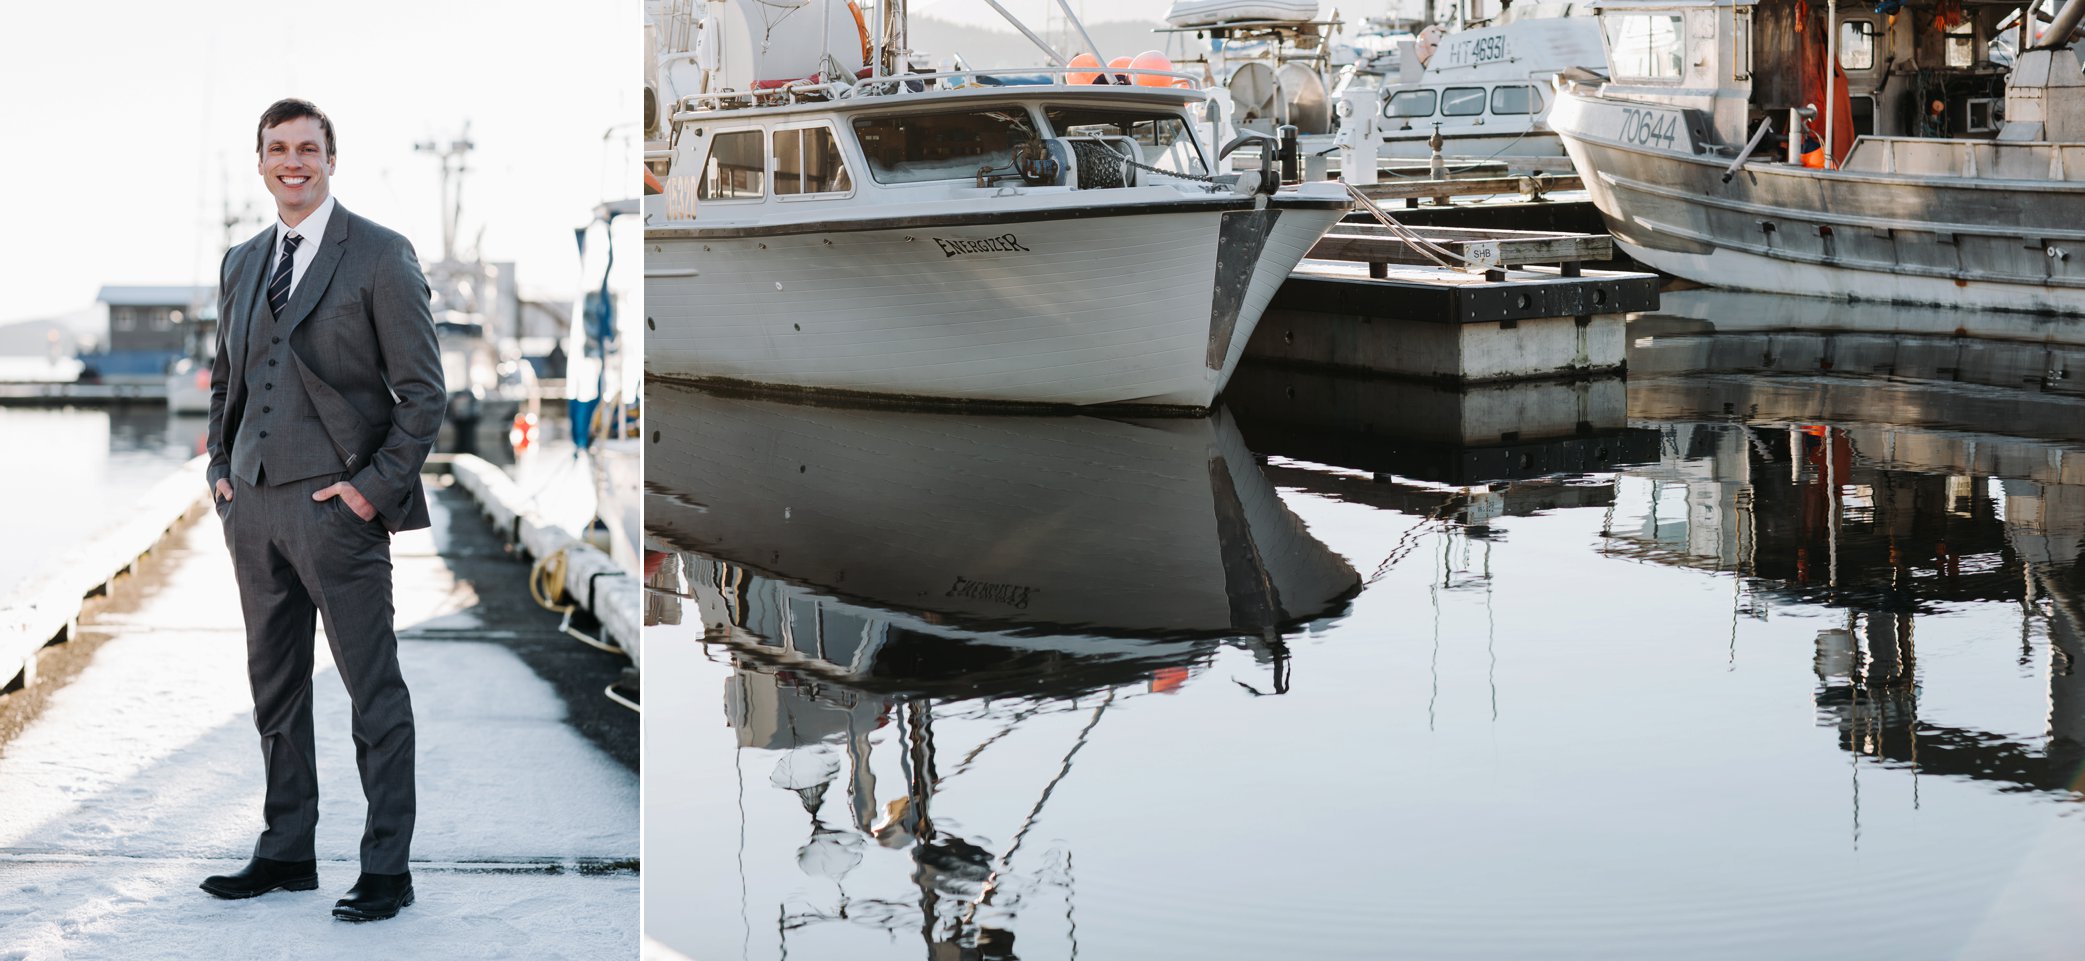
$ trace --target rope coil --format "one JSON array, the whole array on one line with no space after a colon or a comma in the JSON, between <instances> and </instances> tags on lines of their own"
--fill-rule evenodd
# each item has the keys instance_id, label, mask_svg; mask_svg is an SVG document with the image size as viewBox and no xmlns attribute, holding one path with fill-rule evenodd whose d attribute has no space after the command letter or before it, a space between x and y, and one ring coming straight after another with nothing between
<instances>
[{"instance_id":1,"label":"rope coil","mask_svg":"<svg viewBox=\"0 0 2085 961\"><path fill-rule=\"evenodd\" d=\"M566 549L560 549L535 561L530 572L529 586L532 599L542 608L562 614L560 631L594 648L611 653L627 654L620 646L581 632L572 627L573 616L580 606L575 602L559 604L559 599L569 597L566 585L567 564ZM592 585L590 578L589 586L590 594Z\"/></svg>"}]
</instances>

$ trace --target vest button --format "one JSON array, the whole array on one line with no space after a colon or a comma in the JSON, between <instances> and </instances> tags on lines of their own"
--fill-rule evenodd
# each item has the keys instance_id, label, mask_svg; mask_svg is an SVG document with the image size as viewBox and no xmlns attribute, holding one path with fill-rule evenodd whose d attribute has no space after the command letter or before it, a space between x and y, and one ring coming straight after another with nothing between
<instances>
[{"instance_id":1,"label":"vest button","mask_svg":"<svg viewBox=\"0 0 2085 961\"><path fill-rule=\"evenodd\" d=\"M262 409L262 413L267 413L272 412L272 407L268 406L264 406Z\"/></svg>"},{"instance_id":2,"label":"vest button","mask_svg":"<svg viewBox=\"0 0 2085 961\"><path fill-rule=\"evenodd\" d=\"M277 365L278 361L274 359L270 359L268 363L271 367Z\"/></svg>"},{"instance_id":3,"label":"vest button","mask_svg":"<svg viewBox=\"0 0 2085 961\"><path fill-rule=\"evenodd\" d=\"M281 341L281 339L278 335L277 337L273 337L271 342L279 344Z\"/></svg>"},{"instance_id":4,"label":"vest button","mask_svg":"<svg viewBox=\"0 0 2085 961\"><path fill-rule=\"evenodd\" d=\"M265 383L263 389L272 390L272 383Z\"/></svg>"},{"instance_id":5,"label":"vest button","mask_svg":"<svg viewBox=\"0 0 2085 961\"><path fill-rule=\"evenodd\" d=\"M268 432L264 430L259 433L260 438L264 438L268 436Z\"/></svg>"}]
</instances>

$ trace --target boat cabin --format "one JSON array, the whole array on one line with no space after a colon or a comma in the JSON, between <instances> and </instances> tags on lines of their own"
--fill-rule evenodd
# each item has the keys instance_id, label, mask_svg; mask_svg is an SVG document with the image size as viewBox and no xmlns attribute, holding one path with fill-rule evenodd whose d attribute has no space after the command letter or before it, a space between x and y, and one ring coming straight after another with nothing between
<instances>
[{"instance_id":1,"label":"boat cabin","mask_svg":"<svg viewBox=\"0 0 2085 961\"><path fill-rule=\"evenodd\" d=\"M1447 34L1425 58L1423 71L1383 90L1377 129L1394 138L1409 131L1428 135L1438 123L1445 133L1489 124L1525 128L1549 107L1549 77L1571 66L1598 67L1603 56L1596 19L1577 14L1572 4L1542 6L1540 14ZM1533 12L1537 4L1523 5Z\"/></svg>"},{"instance_id":2,"label":"boat cabin","mask_svg":"<svg viewBox=\"0 0 2085 961\"><path fill-rule=\"evenodd\" d=\"M683 120L666 186L668 219L785 219L834 216L831 207L954 199L1007 189L1062 191L1190 182L1212 175L1215 153L1203 140L1189 106L1205 99L1198 90L1120 86L1096 97L1094 88L1045 83L1014 88L976 87L946 91L930 89L853 101L819 101L719 111Z\"/></svg>"},{"instance_id":3,"label":"boat cabin","mask_svg":"<svg viewBox=\"0 0 2085 961\"><path fill-rule=\"evenodd\" d=\"M1697 131L1696 142L1743 143L1762 119L1772 117L1778 141L1791 129L1791 111L1803 111L1803 143L1788 146L1790 158L1819 151L1827 122L1835 152L1842 161L1857 137L1991 139L2001 126L2007 75L2028 23L2043 24L2045 16L2023 17L2018 3L1979 3L1974 0L1886 0L1878 5L1859 0L1835 4L1810 0L1604 0L1598 4L1609 65L1609 93L1690 107L1714 130ZM1837 62L1828 96L1825 64Z\"/></svg>"}]
</instances>

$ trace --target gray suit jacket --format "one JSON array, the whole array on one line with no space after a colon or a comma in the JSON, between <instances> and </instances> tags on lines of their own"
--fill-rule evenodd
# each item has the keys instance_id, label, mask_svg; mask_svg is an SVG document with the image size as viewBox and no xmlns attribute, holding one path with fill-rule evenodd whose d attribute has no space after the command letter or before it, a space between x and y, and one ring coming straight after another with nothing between
<instances>
[{"instance_id":1,"label":"gray suit jacket","mask_svg":"<svg viewBox=\"0 0 2085 961\"><path fill-rule=\"evenodd\" d=\"M331 444L351 474L349 482L374 505L385 526L393 532L428 527L430 522L419 473L435 441L445 408L446 392L426 281L409 240L337 205L314 257L277 322L287 333L296 373L319 415L323 436L289 438L292 443ZM274 225L226 253L220 272L219 324L208 433L209 485L230 476L231 450L247 400L243 375L251 323L266 306L261 285L272 267Z\"/></svg>"}]
</instances>

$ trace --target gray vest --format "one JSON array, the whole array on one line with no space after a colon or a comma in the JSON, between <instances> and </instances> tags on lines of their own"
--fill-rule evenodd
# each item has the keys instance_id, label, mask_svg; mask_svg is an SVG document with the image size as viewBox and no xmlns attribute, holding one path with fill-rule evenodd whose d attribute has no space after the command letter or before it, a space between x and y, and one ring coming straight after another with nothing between
<instances>
[{"instance_id":1,"label":"gray vest","mask_svg":"<svg viewBox=\"0 0 2085 961\"><path fill-rule=\"evenodd\" d=\"M286 483L324 474L345 472L345 465L336 451L303 384L284 329L277 322L266 298L266 284L277 258L270 257L262 274L259 295L254 299L255 311L248 324L245 368L242 372L246 398L231 453L231 472L251 485Z\"/></svg>"}]
</instances>

